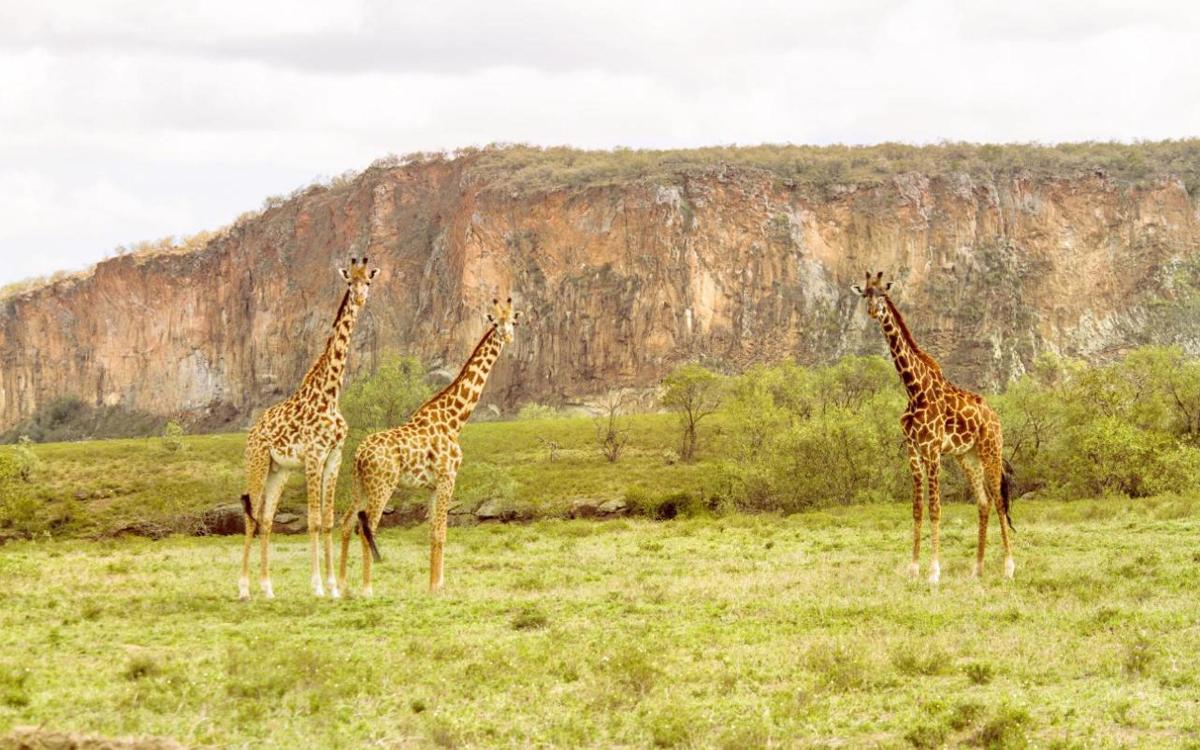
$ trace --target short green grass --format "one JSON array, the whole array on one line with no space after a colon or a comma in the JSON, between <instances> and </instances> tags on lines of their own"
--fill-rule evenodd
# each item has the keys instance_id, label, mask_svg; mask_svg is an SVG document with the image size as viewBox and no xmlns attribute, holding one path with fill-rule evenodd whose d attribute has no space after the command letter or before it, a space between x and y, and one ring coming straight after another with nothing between
<instances>
[{"instance_id":1,"label":"short green grass","mask_svg":"<svg viewBox=\"0 0 1200 750\"><path fill-rule=\"evenodd\" d=\"M794 515L593 522L556 520L452 529L447 550L447 588L439 597L426 595L426 530L385 530L373 599L316 600L308 593L307 539L275 537L275 600L235 601L239 539L214 538L18 541L0 549L0 733L22 724L102 735L171 736L183 742L227 747L502 746L935 747L966 744L988 747L1158 747L1200 745L1199 505L1190 497L1026 504L1019 525L1016 581L1002 580L995 531L985 579L969 578L976 516L969 506L951 505L944 514L943 581L938 588L904 578L910 517L904 505L860 506Z\"/></svg>"},{"instance_id":2,"label":"short green grass","mask_svg":"<svg viewBox=\"0 0 1200 750\"><path fill-rule=\"evenodd\" d=\"M668 414L641 414L622 418L630 440L618 463L609 463L598 450L593 422L585 417L468 424L460 438L466 459L456 489L456 498L472 508L498 494L535 517L563 516L575 500L601 501L624 497L627 492L700 492L722 445L722 418L713 417L697 464L673 463L671 447L679 443L675 418ZM187 532L200 512L223 504L236 503L244 490L243 454L245 434L186 436L177 450L172 450L159 438L117 439L32 446L40 461L31 490L39 502L38 513L44 527L57 536L99 536L132 523L151 523ZM306 503L302 473L293 472L281 500L280 509L303 513ZM345 448L337 502L339 510L348 502L350 468L355 442ZM427 503L425 495L397 496L397 503ZM547 442L557 443L556 459L551 461Z\"/></svg>"}]
</instances>

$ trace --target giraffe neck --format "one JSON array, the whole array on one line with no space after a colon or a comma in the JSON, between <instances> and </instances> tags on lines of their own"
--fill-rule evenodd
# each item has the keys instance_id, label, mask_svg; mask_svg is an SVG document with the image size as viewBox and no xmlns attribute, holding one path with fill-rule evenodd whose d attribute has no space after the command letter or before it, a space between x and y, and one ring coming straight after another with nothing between
<instances>
[{"instance_id":1,"label":"giraffe neck","mask_svg":"<svg viewBox=\"0 0 1200 750\"><path fill-rule=\"evenodd\" d=\"M887 340L894 364L910 397L922 392L929 381L941 379L940 368L934 359L918 346L904 322L898 310L890 300L885 298L885 313L880 319L881 328Z\"/></svg>"},{"instance_id":2,"label":"giraffe neck","mask_svg":"<svg viewBox=\"0 0 1200 750\"><path fill-rule=\"evenodd\" d=\"M454 432L458 432L470 417L479 401L486 380L504 345L493 325L484 335L454 380L422 407L419 412L433 413L438 421L448 424Z\"/></svg>"},{"instance_id":3,"label":"giraffe neck","mask_svg":"<svg viewBox=\"0 0 1200 750\"><path fill-rule=\"evenodd\" d=\"M326 397L326 402L336 408L338 395L340 391L348 355L350 337L357 320L362 305L355 303L348 290L342 301L335 319L331 333L324 350L306 375L297 395L317 392Z\"/></svg>"}]
</instances>

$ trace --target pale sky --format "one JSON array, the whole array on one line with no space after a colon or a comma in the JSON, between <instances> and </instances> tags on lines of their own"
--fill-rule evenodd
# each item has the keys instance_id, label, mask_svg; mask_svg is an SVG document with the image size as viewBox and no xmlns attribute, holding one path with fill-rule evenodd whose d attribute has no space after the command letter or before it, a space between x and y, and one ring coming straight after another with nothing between
<instances>
[{"instance_id":1,"label":"pale sky","mask_svg":"<svg viewBox=\"0 0 1200 750\"><path fill-rule=\"evenodd\" d=\"M998 142L1161 139L1200 136L1200 2L873 0L661 3L650 0L358 2L97 0L46 2L0 0L0 282L88 266L122 244L220 227L274 195L392 154L508 142L586 147L688 147L714 144L928 142L955 140Z\"/></svg>"}]
</instances>

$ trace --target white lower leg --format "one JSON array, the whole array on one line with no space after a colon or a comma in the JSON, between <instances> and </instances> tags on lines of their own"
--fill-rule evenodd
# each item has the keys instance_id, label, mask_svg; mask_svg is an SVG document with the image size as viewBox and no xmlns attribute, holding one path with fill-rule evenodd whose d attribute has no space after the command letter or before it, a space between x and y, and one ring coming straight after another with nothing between
<instances>
[{"instance_id":1,"label":"white lower leg","mask_svg":"<svg viewBox=\"0 0 1200 750\"><path fill-rule=\"evenodd\" d=\"M940 562L936 559L932 561L930 573L928 581L933 584L937 584L940 579Z\"/></svg>"},{"instance_id":2,"label":"white lower leg","mask_svg":"<svg viewBox=\"0 0 1200 750\"><path fill-rule=\"evenodd\" d=\"M919 562L914 560L909 565L907 571L909 577L915 578L919 576Z\"/></svg>"},{"instance_id":3,"label":"white lower leg","mask_svg":"<svg viewBox=\"0 0 1200 750\"><path fill-rule=\"evenodd\" d=\"M363 597L368 597L368 598L373 596L373 588L370 584L363 587L362 593Z\"/></svg>"},{"instance_id":4,"label":"white lower leg","mask_svg":"<svg viewBox=\"0 0 1200 750\"><path fill-rule=\"evenodd\" d=\"M263 593L264 597L270 599L274 598L272 583L268 577L260 581L260 586Z\"/></svg>"},{"instance_id":5,"label":"white lower leg","mask_svg":"<svg viewBox=\"0 0 1200 750\"><path fill-rule=\"evenodd\" d=\"M245 600L250 598L250 590L248 577L243 576L239 578L238 584L239 594L239 599Z\"/></svg>"},{"instance_id":6,"label":"white lower leg","mask_svg":"<svg viewBox=\"0 0 1200 750\"><path fill-rule=\"evenodd\" d=\"M340 598L340 593L337 582L332 572L327 579L327 588L329 593L332 598Z\"/></svg>"},{"instance_id":7,"label":"white lower leg","mask_svg":"<svg viewBox=\"0 0 1200 750\"><path fill-rule=\"evenodd\" d=\"M973 572L973 577L977 578L982 577L983 573L983 565L981 562L977 562L974 567Z\"/></svg>"},{"instance_id":8,"label":"white lower leg","mask_svg":"<svg viewBox=\"0 0 1200 750\"><path fill-rule=\"evenodd\" d=\"M1013 578L1015 570L1015 563L1012 557L1008 557L1005 561L1005 576L1010 579Z\"/></svg>"},{"instance_id":9,"label":"white lower leg","mask_svg":"<svg viewBox=\"0 0 1200 750\"><path fill-rule=\"evenodd\" d=\"M324 588L320 573L314 573L311 579L312 589L315 596L322 597L324 596Z\"/></svg>"}]
</instances>

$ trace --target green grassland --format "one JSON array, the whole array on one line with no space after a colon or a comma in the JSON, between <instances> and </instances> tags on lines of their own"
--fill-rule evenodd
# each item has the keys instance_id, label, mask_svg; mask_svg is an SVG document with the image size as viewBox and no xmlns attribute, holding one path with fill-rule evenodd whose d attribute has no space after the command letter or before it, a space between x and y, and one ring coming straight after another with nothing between
<instances>
[{"instance_id":1,"label":"green grassland","mask_svg":"<svg viewBox=\"0 0 1200 750\"><path fill-rule=\"evenodd\" d=\"M700 496L711 465L721 451L722 418L713 417L707 450L694 465L675 462L668 447L677 441L674 417L666 414L643 414L621 418L630 439L618 463L609 463L598 450L593 422L585 417L468 424L460 438L466 459L458 481L456 496L469 510L492 498L530 517L561 516L579 499L605 500L633 494L651 496L683 492ZM199 513L222 504L236 503L243 490L244 434L186 436L175 451L159 437L31 445L39 463L28 489L35 502L30 503L29 518L14 520L17 525L38 533L59 536L101 536L132 524L149 524L184 533L194 529ZM306 506L303 476L294 471L281 500L281 510L303 513ZM345 449L337 502L339 510L348 503L350 460L356 443L352 440ZM426 495L397 495L399 505L427 503ZM553 462L545 441L553 441L558 447Z\"/></svg>"},{"instance_id":2,"label":"green grassland","mask_svg":"<svg viewBox=\"0 0 1200 750\"><path fill-rule=\"evenodd\" d=\"M315 600L308 592L306 538L275 536L275 600L236 601L239 540L224 538L17 541L0 553L0 733L27 724L102 735L169 736L186 743L239 747L586 746L1073 747L1200 746L1199 508L1191 498L1029 503L1018 527L1016 580L1004 581L994 539L986 578L971 580L975 518L972 507L954 503L944 515L944 576L939 588L904 578L910 515L903 504L867 505L781 516L766 514L650 521L645 519L489 524L451 530L447 553L447 589L437 598L425 594L426 534L423 528L385 530L379 539L386 562L376 570L374 599Z\"/></svg>"},{"instance_id":3,"label":"green grassland","mask_svg":"<svg viewBox=\"0 0 1200 750\"><path fill-rule=\"evenodd\" d=\"M173 737L189 745L256 747L467 746L1200 747L1199 497L1194 494L1067 501L1023 499L1015 506L1017 578L1004 581L994 521L987 577L970 579L976 520L973 506L949 501L943 515L943 581L938 587L905 578L911 522L907 501L828 507L800 513L739 513L723 502L721 466L740 440L734 416L720 412L703 424L700 454L692 465L677 461L678 426L670 414L625 417L629 441L616 464L601 456L591 420L544 418L467 425L457 498L467 507L492 499L518 510L530 523L472 525L450 530L446 591L427 595L427 531L423 526L382 531L374 600L354 597L360 561L354 549L349 599L315 600L309 592L307 536L274 536L275 600L236 601L240 538L191 536L202 511L235 501L242 491L242 434L14 446L37 456L25 479L9 478L4 506L7 542L0 550L0 736L25 724L101 736ZM601 521L562 518L575 501L625 498L639 516ZM116 532L138 522L176 533L158 541ZM655 521L655 508L683 497L687 511L671 521ZM283 498L284 509L303 510L303 484L296 475ZM402 496L396 504L425 504L422 496ZM347 502L345 471L337 504Z\"/></svg>"}]
</instances>

